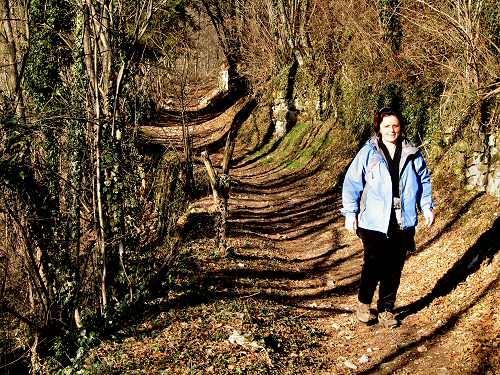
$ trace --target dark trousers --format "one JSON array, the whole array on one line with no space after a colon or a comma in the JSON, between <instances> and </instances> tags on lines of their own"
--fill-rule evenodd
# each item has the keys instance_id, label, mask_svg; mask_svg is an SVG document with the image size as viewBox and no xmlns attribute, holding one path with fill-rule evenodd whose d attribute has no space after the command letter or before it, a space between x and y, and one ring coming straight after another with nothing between
<instances>
[{"instance_id":1,"label":"dark trousers","mask_svg":"<svg viewBox=\"0 0 500 375\"><path fill-rule=\"evenodd\" d=\"M393 311L402 271L407 252L414 247L414 228L404 230L400 230L391 224L388 234L370 230L359 228L357 232L363 243L364 249L364 261L362 269L358 298L360 302L370 304L372 300L377 284L379 283L379 296L377 306L378 312L389 311Z\"/></svg>"}]
</instances>

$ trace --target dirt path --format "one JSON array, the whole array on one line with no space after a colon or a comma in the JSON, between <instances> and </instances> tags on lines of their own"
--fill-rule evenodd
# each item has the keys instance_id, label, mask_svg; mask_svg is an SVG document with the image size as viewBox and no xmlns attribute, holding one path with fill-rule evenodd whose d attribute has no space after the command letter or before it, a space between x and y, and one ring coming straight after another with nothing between
<instances>
[{"instance_id":1,"label":"dirt path","mask_svg":"<svg viewBox=\"0 0 500 375\"><path fill-rule=\"evenodd\" d=\"M247 97L242 96L242 93L236 91L234 92L222 92L204 101L204 104L186 108L184 112L177 110L164 110L159 112L156 119L151 123L145 123L140 126L140 133L145 143L159 144L163 145L170 149L182 150L183 147L182 128L183 119L187 127L193 150L209 148L220 147L231 127L236 115L245 107L249 100Z\"/></svg>"}]
</instances>

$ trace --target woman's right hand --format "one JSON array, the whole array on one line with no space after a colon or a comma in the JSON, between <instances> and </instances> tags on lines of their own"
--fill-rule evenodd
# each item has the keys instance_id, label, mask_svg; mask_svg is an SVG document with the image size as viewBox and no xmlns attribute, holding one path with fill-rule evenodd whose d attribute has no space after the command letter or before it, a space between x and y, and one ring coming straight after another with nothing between
<instances>
[{"instance_id":1,"label":"woman's right hand","mask_svg":"<svg viewBox=\"0 0 500 375\"><path fill-rule=\"evenodd\" d=\"M358 227L357 218L356 216L347 216L345 220L345 227L348 231L352 233L356 233L357 227Z\"/></svg>"}]
</instances>

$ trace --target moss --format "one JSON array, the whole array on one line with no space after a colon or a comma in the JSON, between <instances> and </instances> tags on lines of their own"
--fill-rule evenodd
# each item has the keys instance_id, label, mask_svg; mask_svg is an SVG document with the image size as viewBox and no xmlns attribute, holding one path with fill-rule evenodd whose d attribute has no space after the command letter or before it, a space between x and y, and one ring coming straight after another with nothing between
<instances>
[{"instance_id":1,"label":"moss","mask_svg":"<svg viewBox=\"0 0 500 375\"><path fill-rule=\"evenodd\" d=\"M332 142L327 127L323 127L320 132L313 127L313 122L298 122L280 142L279 146L262 161L266 163L271 163L282 164L290 169L302 169L323 149L329 146ZM275 142L270 143L258 153L259 156L264 155L271 150L278 140L273 141ZM320 134L312 134L315 132Z\"/></svg>"},{"instance_id":2,"label":"moss","mask_svg":"<svg viewBox=\"0 0 500 375\"><path fill-rule=\"evenodd\" d=\"M491 36L492 40L497 46L500 45L500 7L498 7L498 2L495 0L486 0L484 6L482 14L484 23L488 32ZM492 45L492 49L496 54L497 52Z\"/></svg>"},{"instance_id":3,"label":"moss","mask_svg":"<svg viewBox=\"0 0 500 375\"><path fill-rule=\"evenodd\" d=\"M321 150L329 146L333 142L327 133L323 137L316 137L314 142L308 147L302 150L298 153L298 157L291 161L287 163L287 167L291 169L301 169L305 167L314 157L318 155Z\"/></svg>"},{"instance_id":4,"label":"moss","mask_svg":"<svg viewBox=\"0 0 500 375\"><path fill-rule=\"evenodd\" d=\"M290 132L286 134L275 151L267 156L264 160L267 163L279 163L287 159L289 156L294 154L294 152L300 145L301 140L307 135L309 128L309 123L297 123L291 130ZM269 146L264 148L268 150L263 150L263 153L268 152L275 144L278 140L273 141Z\"/></svg>"}]
</instances>

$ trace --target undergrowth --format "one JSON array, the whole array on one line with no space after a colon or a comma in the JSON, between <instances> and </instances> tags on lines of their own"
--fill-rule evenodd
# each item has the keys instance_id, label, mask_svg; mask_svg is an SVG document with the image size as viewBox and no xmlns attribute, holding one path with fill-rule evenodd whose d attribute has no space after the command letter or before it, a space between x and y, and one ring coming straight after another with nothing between
<instances>
[{"instance_id":1,"label":"undergrowth","mask_svg":"<svg viewBox=\"0 0 500 375\"><path fill-rule=\"evenodd\" d=\"M264 299L233 295L228 290L224 282L215 276L211 277L204 273L204 267L209 266L221 270L237 266L232 258L220 259L215 256L210 241L194 241L176 265L177 271L172 281L174 285L167 295L150 304L150 310L138 324L129 326L95 349L79 370L84 374L139 373L204 374L208 373L223 374L292 374L305 368L321 368L321 356L318 356L319 342L325 334L306 322L297 308ZM230 337L239 334L243 341L238 344L230 343ZM250 284L256 280L248 280Z\"/></svg>"}]
</instances>

